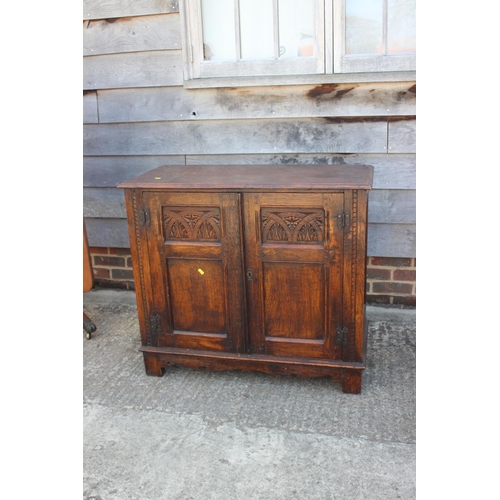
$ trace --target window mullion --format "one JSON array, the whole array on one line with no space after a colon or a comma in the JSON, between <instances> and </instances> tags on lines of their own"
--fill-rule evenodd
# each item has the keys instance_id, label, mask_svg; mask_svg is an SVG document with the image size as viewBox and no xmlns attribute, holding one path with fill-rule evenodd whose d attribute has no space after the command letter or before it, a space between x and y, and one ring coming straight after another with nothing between
<instances>
[{"instance_id":1,"label":"window mullion","mask_svg":"<svg viewBox=\"0 0 500 500\"><path fill-rule=\"evenodd\" d=\"M384 0L383 3L383 36L382 34L383 41L383 45L382 49L383 55L387 55L388 51L388 42L387 38L388 26L388 0Z\"/></svg>"},{"instance_id":2,"label":"window mullion","mask_svg":"<svg viewBox=\"0 0 500 500\"><path fill-rule=\"evenodd\" d=\"M241 60L241 42L240 19L240 0L234 0L235 22L235 39L236 57L238 61Z\"/></svg>"},{"instance_id":3,"label":"window mullion","mask_svg":"<svg viewBox=\"0 0 500 500\"><path fill-rule=\"evenodd\" d=\"M278 0L273 0L273 30L274 52L274 57L277 61L280 55L280 51L279 28L279 9Z\"/></svg>"}]
</instances>

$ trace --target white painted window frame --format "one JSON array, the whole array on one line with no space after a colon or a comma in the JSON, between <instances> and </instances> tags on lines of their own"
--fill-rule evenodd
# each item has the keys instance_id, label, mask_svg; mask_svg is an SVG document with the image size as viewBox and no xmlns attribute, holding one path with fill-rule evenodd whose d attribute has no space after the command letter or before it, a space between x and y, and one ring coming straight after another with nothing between
<instances>
[{"instance_id":1,"label":"white painted window frame","mask_svg":"<svg viewBox=\"0 0 500 500\"><path fill-rule=\"evenodd\" d=\"M216 62L203 60L203 38L200 0L180 0L180 8L184 66L184 85L189 88L233 86L259 85L288 84L296 84L302 82L312 82L403 81L415 80L416 60L415 54L360 55L345 55L345 0L317 0L315 16L317 34L314 58L304 58L261 61Z\"/></svg>"},{"instance_id":2,"label":"white painted window frame","mask_svg":"<svg viewBox=\"0 0 500 500\"><path fill-rule=\"evenodd\" d=\"M333 0L333 15L334 23L333 28L334 38L333 36L334 73L339 73L343 74L348 73L385 72L408 71L416 71L416 53L398 54L388 54L386 50L387 42L387 0L383 0L383 32L384 54L376 55L372 54L362 55L346 55L345 50L346 16L345 0Z\"/></svg>"},{"instance_id":3,"label":"white painted window frame","mask_svg":"<svg viewBox=\"0 0 500 500\"><path fill-rule=\"evenodd\" d=\"M274 60L223 62L205 61L203 57L203 41L201 11L201 0L184 0L181 4L181 14L184 18L183 26L185 31L185 38L187 50L187 67L185 73L188 79L227 77L242 77L280 75L315 74L325 74L325 38L324 34L325 24L324 16L325 12L324 4L325 0L315 0L315 29L317 34L315 38L314 57L280 59L276 56ZM274 18L275 30L278 22L277 17L277 0L274 0L275 6L275 13Z\"/></svg>"}]
</instances>

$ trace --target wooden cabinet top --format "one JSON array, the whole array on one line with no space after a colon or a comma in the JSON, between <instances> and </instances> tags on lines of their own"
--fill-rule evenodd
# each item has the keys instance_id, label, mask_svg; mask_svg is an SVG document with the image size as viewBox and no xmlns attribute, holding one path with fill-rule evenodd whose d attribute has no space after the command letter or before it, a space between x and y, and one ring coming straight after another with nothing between
<instances>
[{"instance_id":1,"label":"wooden cabinet top","mask_svg":"<svg viewBox=\"0 0 500 500\"><path fill-rule=\"evenodd\" d=\"M117 188L135 188L179 190L177 189L208 190L275 191L331 190L348 189L371 189L373 180L373 167L369 165L328 165L324 164L306 165L295 165L168 165L159 167L128 181L119 184Z\"/></svg>"}]
</instances>

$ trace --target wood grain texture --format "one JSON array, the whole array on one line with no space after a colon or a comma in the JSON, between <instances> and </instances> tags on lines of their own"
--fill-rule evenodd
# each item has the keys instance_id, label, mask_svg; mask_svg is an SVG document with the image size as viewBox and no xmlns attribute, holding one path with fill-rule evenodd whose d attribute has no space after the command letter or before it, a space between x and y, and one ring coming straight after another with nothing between
<instances>
[{"instance_id":1,"label":"wood grain texture","mask_svg":"<svg viewBox=\"0 0 500 500\"><path fill-rule=\"evenodd\" d=\"M83 123L98 123L97 93L94 91L90 91L88 92L84 92L83 97Z\"/></svg>"},{"instance_id":2,"label":"wood grain texture","mask_svg":"<svg viewBox=\"0 0 500 500\"><path fill-rule=\"evenodd\" d=\"M160 86L182 85L183 78L181 54L181 50L169 50L167 51L152 51L88 56L83 58L83 89L92 89L121 88L127 87Z\"/></svg>"},{"instance_id":3,"label":"wood grain texture","mask_svg":"<svg viewBox=\"0 0 500 500\"><path fill-rule=\"evenodd\" d=\"M312 153L310 154L282 154L214 155L186 155L186 165L214 165L219 164L223 165L282 164L304 164L308 165L321 164L339 165L344 164L366 164L374 166L373 189L416 189L416 154L358 154Z\"/></svg>"},{"instance_id":4,"label":"wood grain texture","mask_svg":"<svg viewBox=\"0 0 500 500\"><path fill-rule=\"evenodd\" d=\"M92 21L83 24L83 56L90 56L128 52L135 52L155 50L177 50L181 48L180 27L179 14L168 14L164 15L146 16L128 18L123 18L111 20L107 19Z\"/></svg>"},{"instance_id":5,"label":"wood grain texture","mask_svg":"<svg viewBox=\"0 0 500 500\"><path fill-rule=\"evenodd\" d=\"M159 168L120 184L118 188L138 188L158 191L163 189L171 191L184 190L205 190L221 192L257 192L270 191L274 193L283 191L288 192L313 190L318 191L348 189L371 189L373 177L373 167L369 165L314 165L306 167L299 165L253 165L250 169L240 165L233 166L229 165L220 166L210 165L203 166L167 165Z\"/></svg>"},{"instance_id":6,"label":"wood grain texture","mask_svg":"<svg viewBox=\"0 0 500 500\"><path fill-rule=\"evenodd\" d=\"M125 202L123 190L119 190L114 188L83 188L83 213L84 217L95 218L126 218L126 213Z\"/></svg>"},{"instance_id":7,"label":"wood grain texture","mask_svg":"<svg viewBox=\"0 0 500 500\"><path fill-rule=\"evenodd\" d=\"M369 256L390 257L405 257L412 258L416 257L416 228L415 224L388 224L368 223L368 236L367 253ZM87 230L89 241L89 245L95 247L107 247L130 248L130 244L127 227L127 223L126 219L86 218Z\"/></svg>"},{"instance_id":8,"label":"wood grain texture","mask_svg":"<svg viewBox=\"0 0 500 500\"><path fill-rule=\"evenodd\" d=\"M127 220L122 218L118 219L102 218L85 218L89 246L94 247L131 248L127 225Z\"/></svg>"},{"instance_id":9,"label":"wood grain texture","mask_svg":"<svg viewBox=\"0 0 500 500\"><path fill-rule=\"evenodd\" d=\"M115 187L120 183L156 168L162 165L179 165L185 163L185 156L156 156L116 156L108 157L104 156L88 157L83 157L83 187Z\"/></svg>"},{"instance_id":10,"label":"wood grain texture","mask_svg":"<svg viewBox=\"0 0 500 500\"><path fill-rule=\"evenodd\" d=\"M416 224L383 224L373 223L368 225L368 234L367 252L369 256L392 257L416 257Z\"/></svg>"},{"instance_id":11,"label":"wood grain texture","mask_svg":"<svg viewBox=\"0 0 500 500\"><path fill-rule=\"evenodd\" d=\"M84 154L89 156L110 155L217 154L277 153L334 153L380 153L386 151L387 137L387 124L385 119L353 121L349 120L319 118L317 119L280 119L264 121L258 120L220 120L197 122L157 122L122 124L84 125L83 146Z\"/></svg>"},{"instance_id":12,"label":"wood grain texture","mask_svg":"<svg viewBox=\"0 0 500 500\"><path fill-rule=\"evenodd\" d=\"M388 142L389 146L388 153L416 153L416 119L412 120L402 121L396 121L390 120L389 123Z\"/></svg>"},{"instance_id":13,"label":"wood grain texture","mask_svg":"<svg viewBox=\"0 0 500 500\"><path fill-rule=\"evenodd\" d=\"M413 190L374 190L370 192L369 201L368 221L372 223L386 223L407 224L416 222L416 192ZM125 218L126 214L124 202L124 198L122 190L112 188L83 188L83 212L85 217L102 218Z\"/></svg>"},{"instance_id":14,"label":"wood grain texture","mask_svg":"<svg viewBox=\"0 0 500 500\"><path fill-rule=\"evenodd\" d=\"M415 115L415 93L410 91L411 85L404 83L378 83L326 85L303 85L284 87L260 87L187 90L181 87L171 87L105 90L99 92L100 114L100 123L178 120L249 119L308 117L400 116Z\"/></svg>"},{"instance_id":15,"label":"wood grain texture","mask_svg":"<svg viewBox=\"0 0 500 500\"><path fill-rule=\"evenodd\" d=\"M179 4L178 0L83 0L83 19L95 19L116 18L154 14L159 14L175 12L179 12Z\"/></svg>"},{"instance_id":16,"label":"wood grain texture","mask_svg":"<svg viewBox=\"0 0 500 500\"><path fill-rule=\"evenodd\" d=\"M368 212L368 221L372 223L416 223L416 190L385 190L379 189L371 191L369 195Z\"/></svg>"}]
</instances>

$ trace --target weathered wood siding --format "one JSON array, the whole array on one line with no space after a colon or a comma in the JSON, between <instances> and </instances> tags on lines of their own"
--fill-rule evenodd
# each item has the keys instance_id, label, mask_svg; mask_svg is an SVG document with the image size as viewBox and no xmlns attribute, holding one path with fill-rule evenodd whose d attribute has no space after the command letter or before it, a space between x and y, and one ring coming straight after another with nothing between
<instances>
[{"instance_id":1,"label":"weathered wood siding","mask_svg":"<svg viewBox=\"0 0 500 500\"><path fill-rule=\"evenodd\" d=\"M83 20L83 117L84 121L83 206L90 246L129 247L123 192L115 188L118 183L163 164L227 164L318 163L341 164L367 163L375 167L374 188L369 197L368 255L373 256L398 257L415 257L415 157L416 129L415 112L416 82L303 85L191 89L184 89L178 1L170 0L85 0Z\"/></svg>"}]
</instances>

